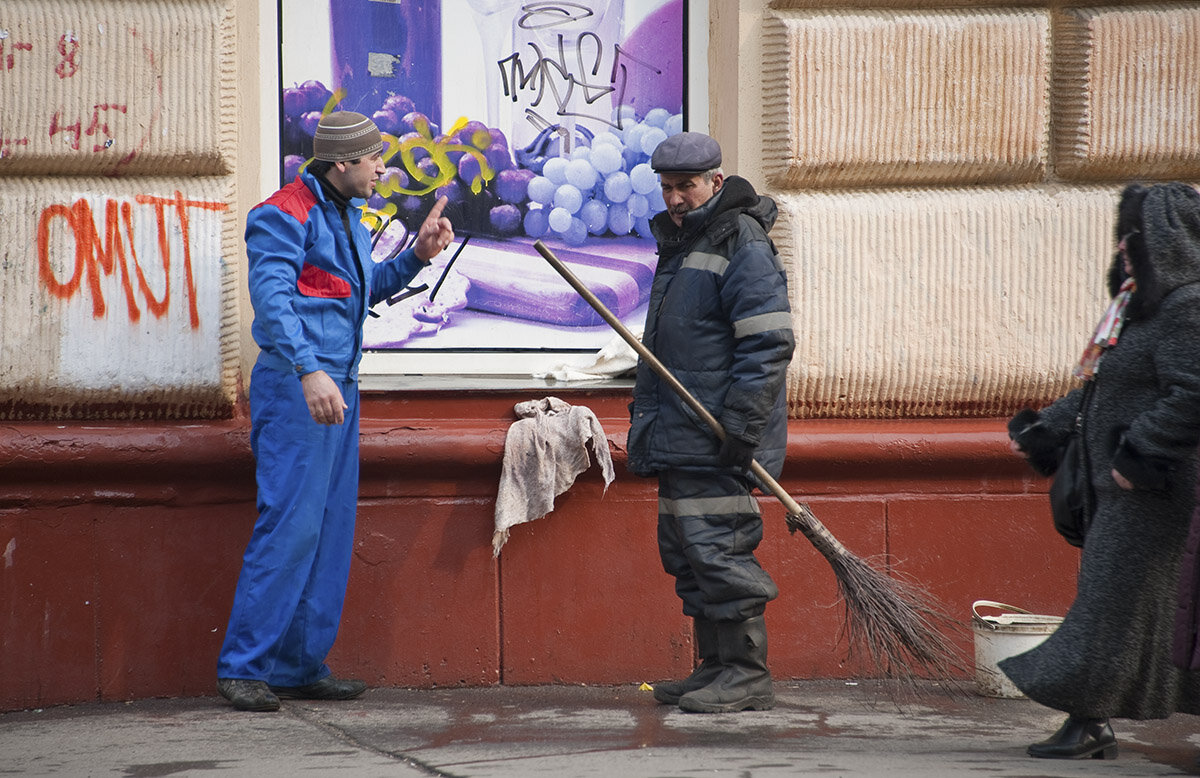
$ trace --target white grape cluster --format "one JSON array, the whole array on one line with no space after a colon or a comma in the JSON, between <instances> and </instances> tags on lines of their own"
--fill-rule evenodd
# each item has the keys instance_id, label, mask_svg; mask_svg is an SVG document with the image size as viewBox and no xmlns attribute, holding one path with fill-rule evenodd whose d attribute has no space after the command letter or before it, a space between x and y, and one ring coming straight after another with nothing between
<instances>
[{"instance_id":1,"label":"white grape cluster","mask_svg":"<svg viewBox=\"0 0 1200 778\"><path fill-rule=\"evenodd\" d=\"M657 177L648 162L656 147L669 136L682 131L683 117L661 108L652 109L638 122L631 106L622 106L614 116L614 123L620 126L597 134L589 145L577 145L568 156L547 159L540 174L530 180L528 186L528 209L523 220L524 231L531 238L556 237L573 246L583 245L589 234L623 236L632 233L650 238L649 219L665 208Z\"/></svg>"}]
</instances>

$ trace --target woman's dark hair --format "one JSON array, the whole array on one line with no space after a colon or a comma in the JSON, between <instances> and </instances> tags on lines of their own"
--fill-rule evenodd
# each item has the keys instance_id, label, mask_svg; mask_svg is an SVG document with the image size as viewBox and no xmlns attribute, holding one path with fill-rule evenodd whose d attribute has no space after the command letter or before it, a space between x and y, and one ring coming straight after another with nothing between
<instances>
[{"instance_id":1,"label":"woman's dark hair","mask_svg":"<svg viewBox=\"0 0 1200 778\"><path fill-rule=\"evenodd\" d=\"M1148 318L1154 314L1162 297L1148 252L1145 238L1143 220L1143 206L1150 188L1134 182L1124 189L1119 200L1114 238L1118 246L1123 239L1137 285L1137 289L1131 297L1127 313L1130 318ZM1124 269L1124 256L1118 248L1109 271L1108 283L1110 295L1116 295L1127 276Z\"/></svg>"}]
</instances>

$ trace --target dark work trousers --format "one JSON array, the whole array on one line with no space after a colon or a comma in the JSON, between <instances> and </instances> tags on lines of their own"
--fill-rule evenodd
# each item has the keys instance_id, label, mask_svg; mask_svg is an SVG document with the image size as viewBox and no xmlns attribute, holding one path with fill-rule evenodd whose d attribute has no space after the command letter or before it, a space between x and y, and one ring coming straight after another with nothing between
<instances>
[{"instance_id":1,"label":"dark work trousers","mask_svg":"<svg viewBox=\"0 0 1200 778\"><path fill-rule=\"evenodd\" d=\"M684 615L715 621L741 621L763 614L766 603L778 596L778 589L754 555L763 533L760 511L745 477L729 472L701 472L669 470L659 473L659 507L658 542L664 570L676 579L676 591L682 602Z\"/></svg>"}]
</instances>

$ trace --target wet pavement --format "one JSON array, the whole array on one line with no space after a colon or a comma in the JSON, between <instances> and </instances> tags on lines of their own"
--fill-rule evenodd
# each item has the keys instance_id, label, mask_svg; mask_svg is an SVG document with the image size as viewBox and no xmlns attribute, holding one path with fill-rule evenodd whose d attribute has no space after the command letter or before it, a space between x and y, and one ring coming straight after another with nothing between
<instances>
[{"instance_id":1,"label":"wet pavement","mask_svg":"<svg viewBox=\"0 0 1200 778\"><path fill-rule=\"evenodd\" d=\"M777 705L772 711L714 715L688 714L656 703L649 692L635 687L548 686L418 690L373 688L357 700L346 702L285 701L278 713L241 713L217 697L86 704L0 714L0 775L45 776L287 776L305 775L494 778L609 778L644 778L828 776L975 776L1019 777L1200 775L1200 717L1179 715L1155 722L1113 721L1121 749L1117 760L1053 761L1027 758L1024 747L1056 730L1063 716L1026 700L992 699L928 686L898 702L879 682L812 681L776 683Z\"/></svg>"}]
</instances>

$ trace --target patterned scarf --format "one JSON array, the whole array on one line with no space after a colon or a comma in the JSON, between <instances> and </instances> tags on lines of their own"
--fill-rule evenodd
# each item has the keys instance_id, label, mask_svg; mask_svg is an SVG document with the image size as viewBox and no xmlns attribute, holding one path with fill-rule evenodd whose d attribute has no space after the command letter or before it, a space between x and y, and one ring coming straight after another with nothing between
<instances>
[{"instance_id":1,"label":"patterned scarf","mask_svg":"<svg viewBox=\"0 0 1200 778\"><path fill-rule=\"evenodd\" d=\"M1093 379L1098 370L1099 363L1106 350L1116 344L1125 321L1124 312L1133 293L1136 289L1136 284L1133 278L1129 277L1122 284L1118 292L1112 299L1105 313L1098 324L1081 357L1079 364L1074 368L1073 375L1086 381Z\"/></svg>"}]
</instances>

